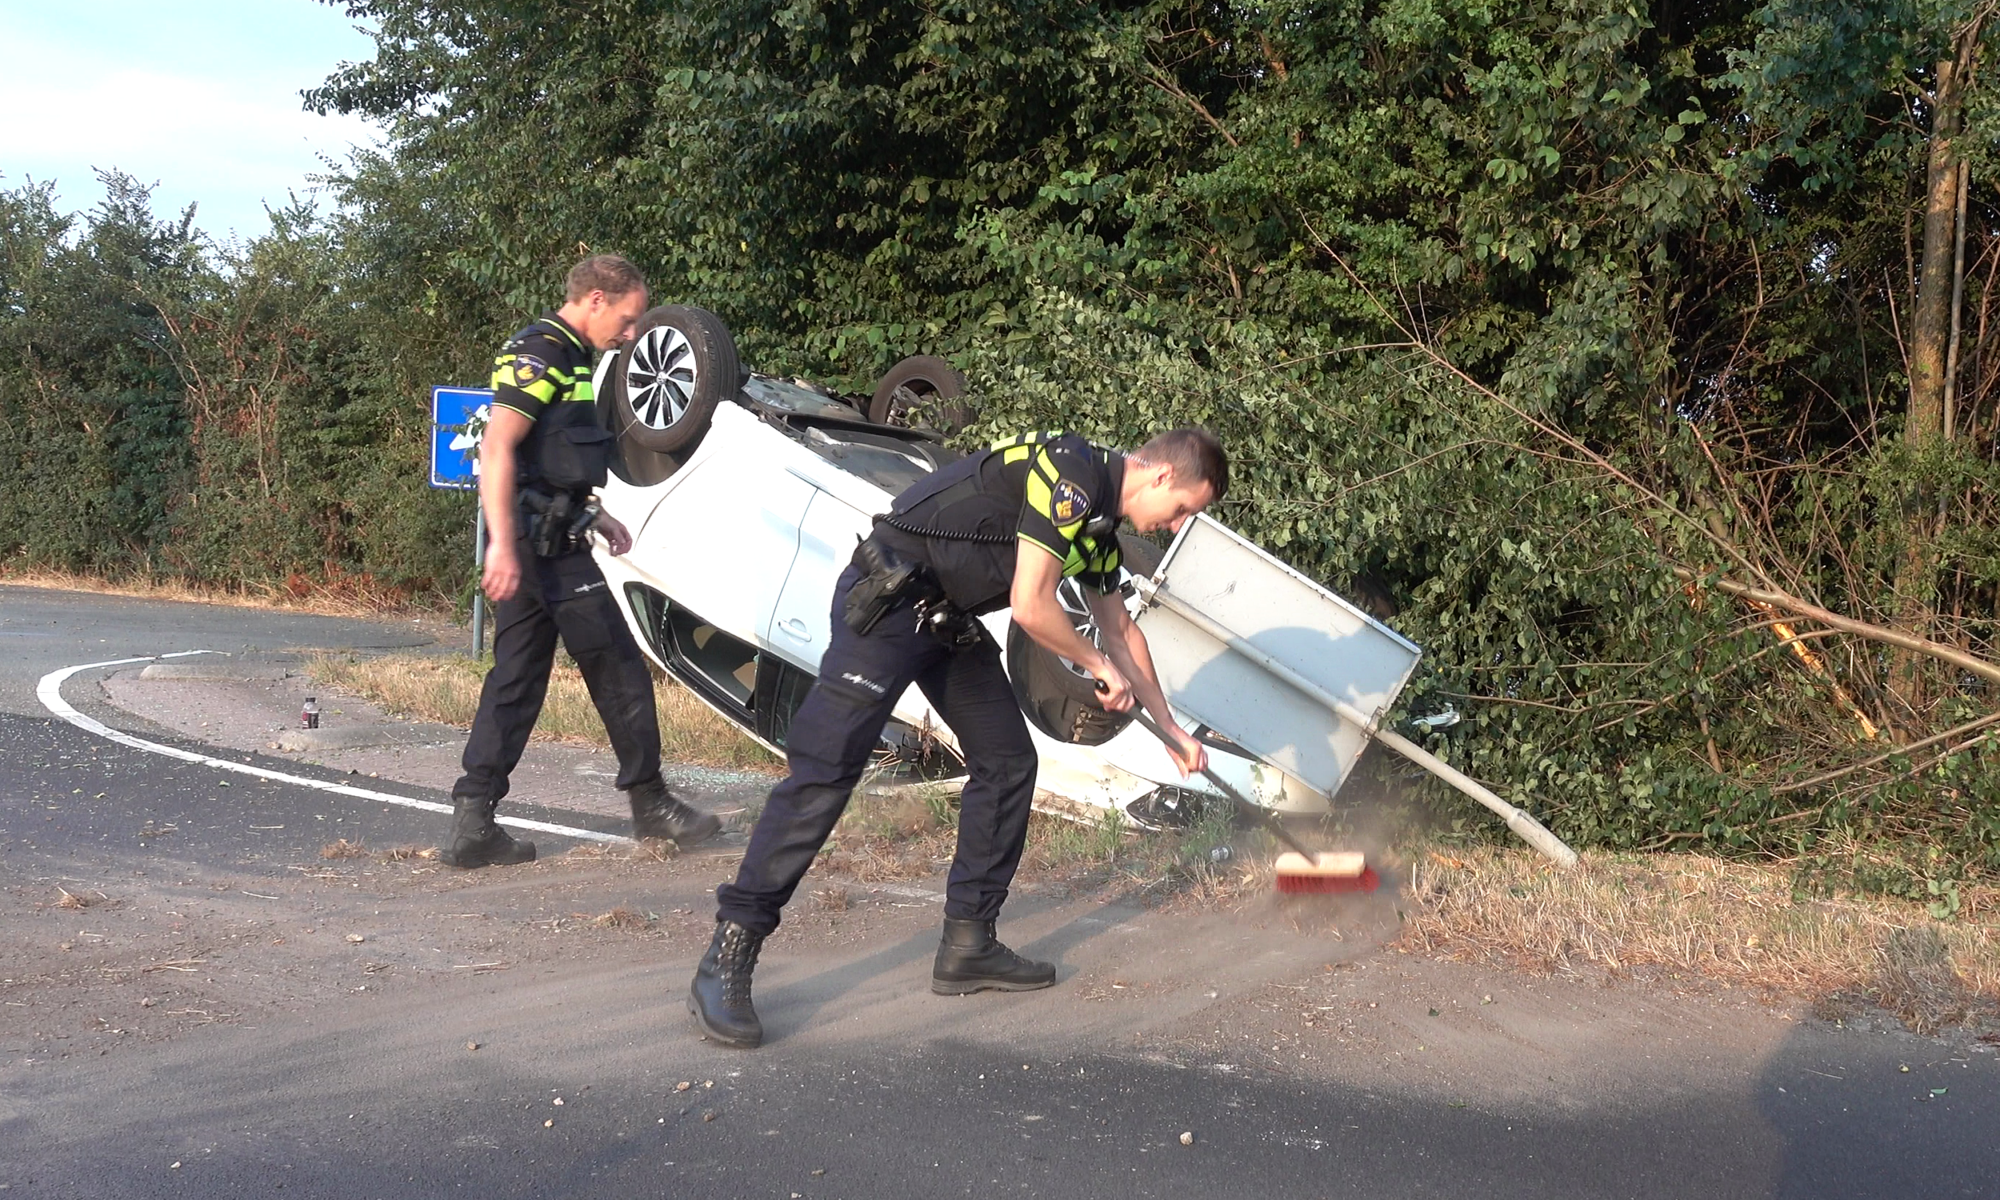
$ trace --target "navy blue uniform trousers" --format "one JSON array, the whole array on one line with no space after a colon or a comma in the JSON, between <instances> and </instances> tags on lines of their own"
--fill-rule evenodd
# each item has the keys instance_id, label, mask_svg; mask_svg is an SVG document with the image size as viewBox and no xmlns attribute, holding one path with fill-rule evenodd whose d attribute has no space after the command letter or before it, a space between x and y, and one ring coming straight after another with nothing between
<instances>
[{"instance_id":1,"label":"navy blue uniform trousers","mask_svg":"<svg viewBox=\"0 0 2000 1200\"><path fill-rule=\"evenodd\" d=\"M454 787L453 795L498 801L508 793L510 773L518 763L544 703L558 638L575 660L612 743L620 768L615 786L625 790L659 778L661 749L651 674L591 553L582 549L551 558L534 555L524 537L516 542L524 574L515 595L495 606L494 664L483 682L480 703L462 759L464 773Z\"/></svg>"},{"instance_id":2,"label":"navy blue uniform trousers","mask_svg":"<svg viewBox=\"0 0 2000 1200\"><path fill-rule=\"evenodd\" d=\"M718 887L718 920L735 921L755 933L768 934L778 926L781 911L837 823L873 753L896 702L914 682L958 740L969 776L961 794L957 847L946 885L946 917L986 921L997 917L1021 858L1038 766L1033 743L993 641L988 637L969 647L950 647L917 628L914 610L906 604L891 610L866 636L857 634L840 617L844 597L863 572L851 564L835 587L831 640L817 679L790 726L786 746L789 776L772 791L756 824L735 881Z\"/></svg>"}]
</instances>

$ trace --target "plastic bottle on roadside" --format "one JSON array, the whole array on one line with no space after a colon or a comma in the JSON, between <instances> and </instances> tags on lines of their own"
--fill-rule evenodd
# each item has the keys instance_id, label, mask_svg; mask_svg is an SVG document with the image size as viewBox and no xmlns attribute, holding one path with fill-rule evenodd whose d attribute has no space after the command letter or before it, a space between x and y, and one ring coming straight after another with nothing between
<instances>
[{"instance_id":1,"label":"plastic bottle on roadside","mask_svg":"<svg viewBox=\"0 0 2000 1200\"><path fill-rule=\"evenodd\" d=\"M320 709L316 702L316 698L308 695L301 712L301 724L304 729L318 729L320 722Z\"/></svg>"}]
</instances>

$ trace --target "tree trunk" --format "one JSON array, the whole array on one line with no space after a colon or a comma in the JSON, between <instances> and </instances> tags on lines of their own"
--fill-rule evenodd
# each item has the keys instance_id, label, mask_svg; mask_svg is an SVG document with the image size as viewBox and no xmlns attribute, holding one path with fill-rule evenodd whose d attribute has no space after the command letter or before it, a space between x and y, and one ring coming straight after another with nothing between
<instances>
[{"instance_id":1,"label":"tree trunk","mask_svg":"<svg viewBox=\"0 0 2000 1200\"><path fill-rule=\"evenodd\" d=\"M1952 315L1953 262L1961 171L1957 140L1963 121L1963 103L1983 22L1982 16L1958 32L1952 57L1936 62L1928 159L1927 197L1920 273L1912 311L1909 354L1910 390L1904 433L1905 444L1915 453L1944 441L1947 354ZM1935 498L1915 490L1906 499L1903 521L1907 548L1898 575L1896 625L1920 636L1927 635L1935 582L1934 543L1939 515ZM1892 686L1913 709L1922 708L1921 657L1906 651L1893 656Z\"/></svg>"}]
</instances>

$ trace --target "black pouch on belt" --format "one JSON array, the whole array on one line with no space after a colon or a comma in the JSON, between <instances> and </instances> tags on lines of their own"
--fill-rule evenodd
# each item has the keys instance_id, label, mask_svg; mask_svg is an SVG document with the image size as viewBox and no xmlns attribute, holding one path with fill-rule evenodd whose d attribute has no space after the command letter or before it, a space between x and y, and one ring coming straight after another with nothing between
<instances>
[{"instance_id":1,"label":"black pouch on belt","mask_svg":"<svg viewBox=\"0 0 2000 1200\"><path fill-rule=\"evenodd\" d=\"M867 635L890 610L903 601L925 590L922 585L926 577L923 565L903 558L873 539L860 541L853 558L854 563L862 568L863 574L849 590L844 600L842 614L844 622L858 634Z\"/></svg>"}]
</instances>

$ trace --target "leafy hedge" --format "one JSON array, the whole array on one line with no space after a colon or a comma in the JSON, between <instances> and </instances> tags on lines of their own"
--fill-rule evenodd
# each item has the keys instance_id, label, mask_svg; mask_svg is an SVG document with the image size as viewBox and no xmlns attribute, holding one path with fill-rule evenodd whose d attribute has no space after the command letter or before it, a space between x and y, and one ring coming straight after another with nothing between
<instances>
[{"instance_id":1,"label":"leafy hedge","mask_svg":"<svg viewBox=\"0 0 2000 1200\"><path fill-rule=\"evenodd\" d=\"M141 569L234 584L338 575L436 597L464 594L464 500L420 494L427 385L467 377L584 250L619 249L641 262L660 300L699 303L729 320L750 363L862 389L905 353L946 353L973 378L988 432L1062 423L1123 443L1189 419L1221 431L1240 465L1222 517L1344 593L1368 598L1428 650L1407 711L1452 702L1470 718L1432 743L1585 845L1743 847L1910 891L2000 863L1993 637L2000 568L2000 318L2000 214L1977 185L1966 203L1962 281L1949 305L1923 210L1952 154L1984 181L1997 126L1986 76L1947 88L1953 56L1976 62L1992 32L1974 5L1743 3L1638 6L1599 0L1313 4L575 0L562 22L519 0L351 0L379 29L376 58L337 71L306 102L381 119L389 146L343 165L334 213L289 212L248 248L205 249L183 222L157 222L129 183L85 223L65 222L33 188L6 193L4 535L14 555L98 570ZM1959 318L1949 419L1924 379L1953 303Z\"/></svg>"}]
</instances>

